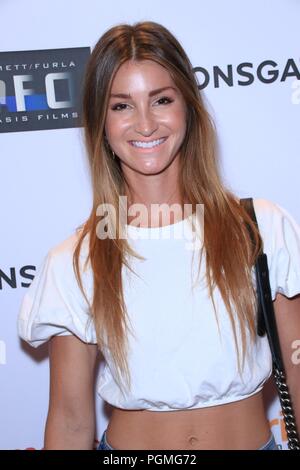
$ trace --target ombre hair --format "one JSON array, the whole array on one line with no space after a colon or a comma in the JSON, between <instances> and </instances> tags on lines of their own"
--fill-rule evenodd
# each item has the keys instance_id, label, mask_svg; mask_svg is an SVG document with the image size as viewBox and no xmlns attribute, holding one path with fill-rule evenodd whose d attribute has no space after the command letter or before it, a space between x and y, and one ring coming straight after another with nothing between
<instances>
[{"instance_id":1,"label":"ombre hair","mask_svg":"<svg viewBox=\"0 0 300 470\"><path fill-rule=\"evenodd\" d=\"M187 129L180 151L179 189L183 199L194 206L204 204L204 227L203 250L205 251L207 287L217 316L213 295L214 287L218 288L226 307L233 330L239 368L241 370L240 354L237 336L237 324L240 328L242 344L242 368L244 363L248 330L250 334L250 340L254 341L256 334L257 299L252 277L252 268L256 258L262 249L262 240L255 225L234 194L221 181L217 151L215 126L204 104L197 79L189 59L177 39L163 25L146 20L132 25L122 24L113 27L103 34L95 46L88 61L84 82L83 105L83 122L85 142L89 162L93 192L93 204L89 217L78 229L78 238L73 257L74 268L79 285L89 305L90 318L94 321L99 349L103 351L106 347L113 358L119 385L124 377L130 387L130 373L127 361L127 335L129 328L122 283L122 268L124 264L130 269L130 257L140 255L133 251L127 240L121 237L100 239L96 231L98 220L96 211L99 204L113 204L119 221L124 216L123 209L119 209L119 197L125 195L125 181L118 158L114 158L105 137L105 121L112 82L119 67L128 60L136 61L151 60L167 69L175 84L181 92L187 106ZM93 295L90 303L84 292L79 265L79 259L82 242L87 235L88 239L88 257L93 274ZM255 244L250 239L247 224L252 231ZM117 222L111 220L112 227ZM118 236L118 225L115 230ZM201 261L199 256L199 270Z\"/></svg>"}]
</instances>

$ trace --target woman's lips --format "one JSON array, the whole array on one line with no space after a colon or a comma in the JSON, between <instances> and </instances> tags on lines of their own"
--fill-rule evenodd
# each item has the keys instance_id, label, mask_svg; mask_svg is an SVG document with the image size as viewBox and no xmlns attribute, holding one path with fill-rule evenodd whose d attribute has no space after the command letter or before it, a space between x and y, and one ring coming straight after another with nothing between
<instances>
[{"instance_id":1,"label":"woman's lips","mask_svg":"<svg viewBox=\"0 0 300 470\"><path fill-rule=\"evenodd\" d=\"M146 148L148 147L138 147L132 144L133 141L129 141L130 145L135 149L144 153L149 153L153 152L157 149L161 147L166 141L169 138L167 137L163 137L160 139L164 139L161 143L156 145L152 147ZM161 140L159 139L153 139L156 140ZM152 141L147 141L150 142Z\"/></svg>"}]
</instances>

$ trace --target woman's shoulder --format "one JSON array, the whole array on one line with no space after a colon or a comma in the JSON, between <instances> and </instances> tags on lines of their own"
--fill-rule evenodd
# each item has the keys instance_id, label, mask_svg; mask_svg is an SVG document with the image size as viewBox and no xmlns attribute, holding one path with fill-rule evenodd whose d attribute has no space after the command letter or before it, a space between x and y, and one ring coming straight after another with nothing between
<instances>
[{"instance_id":1,"label":"woman's shoulder","mask_svg":"<svg viewBox=\"0 0 300 470\"><path fill-rule=\"evenodd\" d=\"M291 213L288 209L277 202L264 198L253 198L253 204L258 224L261 229L266 230L272 229L273 230L277 230L277 232L285 232L287 233L291 231L299 232L300 228L298 221L296 219L296 215Z\"/></svg>"},{"instance_id":2,"label":"woman's shoulder","mask_svg":"<svg viewBox=\"0 0 300 470\"><path fill-rule=\"evenodd\" d=\"M288 231L291 228L296 231L300 230L300 223L296 220L296 216L276 201L265 198L252 198L255 214L259 228L263 233L266 232L266 236L270 229L274 234L274 230L279 230L287 227ZM241 198L235 197L237 203L239 203Z\"/></svg>"},{"instance_id":3,"label":"woman's shoulder","mask_svg":"<svg viewBox=\"0 0 300 470\"><path fill-rule=\"evenodd\" d=\"M76 230L58 242L49 246L37 267L37 276L42 270L46 266L49 271L60 277L62 283L67 283L74 282L75 278L74 273L74 268L73 257L81 232L81 231ZM85 260L86 260L88 253L88 241L86 236L83 240L80 251L79 260L79 265L81 270L83 269Z\"/></svg>"},{"instance_id":4,"label":"woman's shoulder","mask_svg":"<svg viewBox=\"0 0 300 470\"><path fill-rule=\"evenodd\" d=\"M253 198L253 203L256 214L262 218L269 220L270 220L275 217L275 218L281 215L282 215L282 210L283 208L276 202L272 200L265 198Z\"/></svg>"},{"instance_id":5,"label":"woman's shoulder","mask_svg":"<svg viewBox=\"0 0 300 470\"><path fill-rule=\"evenodd\" d=\"M82 233L82 229L76 229L76 230L60 241L49 247L48 254L53 260L54 258L57 262L61 261L65 261L69 259L73 258L74 253L79 240ZM89 245L88 241L89 237L87 233L84 238L82 242L80 253L80 257L86 257L88 253Z\"/></svg>"},{"instance_id":6,"label":"woman's shoulder","mask_svg":"<svg viewBox=\"0 0 300 470\"><path fill-rule=\"evenodd\" d=\"M33 346L38 346L46 341L52 336L57 335L74 334L84 341L93 343L97 341L96 336L92 322L88 322L90 318L89 308L77 282L73 266L73 255L80 233L76 232L51 247L45 255L37 268L35 276L32 282L25 292L20 307L18 318L18 329L20 337ZM92 292L92 277L89 269L85 272L81 271L84 290L90 300ZM87 249L86 240L84 238L83 249L79 256L84 259Z\"/></svg>"},{"instance_id":7,"label":"woman's shoulder","mask_svg":"<svg viewBox=\"0 0 300 470\"><path fill-rule=\"evenodd\" d=\"M299 224L297 220L295 215L293 214L283 206L276 201L265 198L252 198L253 204L254 209L259 228L264 229L269 229L270 227L274 227L274 223L276 225L281 224L286 222L290 224L299 228ZM241 198L236 197L236 201L239 202Z\"/></svg>"},{"instance_id":8,"label":"woman's shoulder","mask_svg":"<svg viewBox=\"0 0 300 470\"><path fill-rule=\"evenodd\" d=\"M253 200L258 225L263 241L263 247L268 259L272 297L274 301L276 292L279 292L289 297L300 293L300 225L296 219L294 213L293 215L284 207L280 204L268 199L259 198Z\"/></svg>"}]
</instances>

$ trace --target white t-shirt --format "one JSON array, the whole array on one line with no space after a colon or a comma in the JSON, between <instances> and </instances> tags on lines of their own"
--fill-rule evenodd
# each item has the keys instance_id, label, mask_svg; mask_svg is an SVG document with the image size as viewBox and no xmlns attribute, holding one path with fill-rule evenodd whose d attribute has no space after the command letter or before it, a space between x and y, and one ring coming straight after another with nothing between
<instances>
[{"instance_id":1,"label":"white t-shirt","mask_svg":"<svg viewBox=\"0 0 300 470\"><path fill-rule=\"evenodd\" d=\"M258 392L272 373L272 359L266 336L257 338L256 344L248 347L243 375L239 374L233 333L229 317L218 289L213 292L220 330L219 331L212 303L205 284L205 254L202 262L198 284L192 290L191 266L193 251L189 242L194 239L189 217L170 226L147 228L128 227L128 235L133 248L147 260L132 258L131 265L137 276L124 267L122 273L126 306L134 336L130 334L128 362L132 383L131 389L124 397L115 380L115 369L109 351L102 351L105 363L98 378L97 391L101 398L118 408L129 409L145 409L153 411L168 411L206 407L232 402L246 398ZM34 279L24 296L18 316L18 331L20 336L34 347L41 345L54 335L74 334L86 343L96 343L96 333L86 303L77 283L72 264L72 258L77 235L73 234L49 251L38 268ZM273 301L278 292L290 297L300 293L300 226L286 210L277 204L265 199L253 199L254 206L268 261L271 291ZM92 293L92 281L91 268L83 273L83 284L90 301ZM85 239L80 260L85 261L88 244ZM194 254L193 274L197 272L198 260ZM253 267L253 283L255 278Z\"/></svg>"}]
</instances>

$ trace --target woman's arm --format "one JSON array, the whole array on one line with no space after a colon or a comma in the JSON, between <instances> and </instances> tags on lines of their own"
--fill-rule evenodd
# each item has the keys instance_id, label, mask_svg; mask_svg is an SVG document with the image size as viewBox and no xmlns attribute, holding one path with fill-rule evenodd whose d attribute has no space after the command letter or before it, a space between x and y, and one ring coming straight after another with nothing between
<instances>
[{"instance_id":1,"label":"woman's arm","mask_svg":"<svg viewBox=\"0 0 300 470\"><path fill-rule=\"evenodd\" d=\"M274 302L274 309L278 330L284 365L286 373L287 382L291 396L296 417L298 433L300 433L300 295L289 298L278 293Z\"/></svg>"},{"instance_id":2,"label":"woman's arm","mask_svg":"<svg viewBox=\"0 0 300 470\"><path fill-rule=\"evenodd\" d=\"M50 339L49 344L50 378L50 394L49 407L45 430L44 445L44 450L65 449L93 449L95 431L94 373L98 349L96 344L86 344L72 334L65 336L55 336Z\"/></svg>"}]
</instances>

